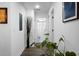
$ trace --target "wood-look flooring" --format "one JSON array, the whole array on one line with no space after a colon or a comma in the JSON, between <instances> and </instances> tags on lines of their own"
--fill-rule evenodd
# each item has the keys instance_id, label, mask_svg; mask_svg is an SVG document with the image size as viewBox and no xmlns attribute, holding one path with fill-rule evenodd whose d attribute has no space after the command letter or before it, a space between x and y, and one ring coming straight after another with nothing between
<instances>
[{"instance_id":1,"label":"wood-look flooring","mask_svg":"<svg viewBox=\"0 0 79 59\"><path fill-rule=\"evenodd\" d=\"M30 47L32 48L26 48L21 55L22 56L44 56L45 54L45 52L41 49L34 47Z\"/></svg>"}]
</instances>

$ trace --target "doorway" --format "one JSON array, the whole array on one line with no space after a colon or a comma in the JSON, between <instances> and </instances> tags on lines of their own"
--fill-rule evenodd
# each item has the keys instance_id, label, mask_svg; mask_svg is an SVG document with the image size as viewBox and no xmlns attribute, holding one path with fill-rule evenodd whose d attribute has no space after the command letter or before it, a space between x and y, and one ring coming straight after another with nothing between
<instances>
[{"instance_id":1,"label":"doorway","mask_svg":"<svg viewBox=\"0 0 79 59\"><path fill-rule=\"evenodd\" d=\"M30 47L29 42L30 44L30 39L29 41L30 36L31 26L32 18L31 17L27 17L27 48L29 48Z\"/></svg>"}]
</instances>

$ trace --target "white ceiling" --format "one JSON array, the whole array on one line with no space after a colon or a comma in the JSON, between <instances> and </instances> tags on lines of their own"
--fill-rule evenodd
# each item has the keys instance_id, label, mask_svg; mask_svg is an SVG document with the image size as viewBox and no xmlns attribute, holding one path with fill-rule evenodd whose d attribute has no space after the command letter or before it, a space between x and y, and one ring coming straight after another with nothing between
<instances>
[{"instance_id":1,"label":"white ceiling","mask_svg":"<svg viewBox=\"0 0 79 59\"><path fill-rule=\"evenodd\" d=\"M40 9L39 13L48 13L49 10L53 2L22 2L22 4L23 4L25 8L30 9L34 9L36 5L40 5Z\"/></svg>"}]
</instances>

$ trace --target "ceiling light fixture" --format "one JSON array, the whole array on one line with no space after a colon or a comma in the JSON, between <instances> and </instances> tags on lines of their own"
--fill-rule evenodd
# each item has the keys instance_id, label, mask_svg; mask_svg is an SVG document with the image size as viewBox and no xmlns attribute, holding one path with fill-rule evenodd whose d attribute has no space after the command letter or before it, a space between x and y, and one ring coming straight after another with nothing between
<instances>
[{"instance_id":1,"label":"ceiling light fixture","mask_svg":"<svg viewBox=\"0 0 79 59\"><path fill-rule=\"evenodd\" d=\"M43 21L41 22L46 21L46 18L38 18L37 17L38 21Z\"/></svg>"},{"instance_id":2,"label":"ceiling light fixture","mask_svg":"<svg viewBox=\"0 0 79 59\"><path fill-rule=\"evenodd\" d=\"M35 6L36 9L40 9L40 6L38 5Z\"/></svg>"}]
</instances>

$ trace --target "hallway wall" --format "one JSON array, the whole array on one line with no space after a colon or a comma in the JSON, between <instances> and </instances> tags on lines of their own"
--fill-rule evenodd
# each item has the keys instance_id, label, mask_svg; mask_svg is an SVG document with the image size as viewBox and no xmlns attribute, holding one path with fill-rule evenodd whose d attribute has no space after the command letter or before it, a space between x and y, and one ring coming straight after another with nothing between
<instances>
[{"instance_id":1,"label":"hallway wall","mask_svg":"<svg viewBox=\"0 0 79 59\"><path fill-rule=\"evenodd\" d=\"M8 23L6 24L0 24L0 55L4 55L2 56L6 55L10 55L14 56L21 55L22 52L27 45L26 44L27 35L26 31L27 31L26 27L27 17L30 16L32 17L32 26L30 36L30 44L34 42L36 36L35 35L36 31L35 30L35 24L36 26L35 21L34 16L35 18L34 14L35 16L34 11L34 10L25 9L20 3L15 3L17 2L13 3L15 2L6 3L8 2L4 3L5 2L2 3L1 1L0 6L1 7L7 7L8 9ZM21 31L19 31L19 13L21 13L23 17L23 25L22 23L23 27L22 26L23 30ZM48 27L47 29L44 31L47 31Z\"/></svg>"},{"instance_id":2,"label":"hallway wall","mask_svg":"<svg viewBox=\"0 0 79 59\"><path fill-rule=\"evenodd\" d=\"M9 8L8 9L8 23L6 24L0 24L0 56L4 55L7 56L5 55L10 55L11 53L11 43L10 45L11 40L11 36L10 23L10 18L11 20L10 14L11 16L10 11L10 3L2 3L1 1L0 6L1 7Z\"/></svg>"},{"instance_id":3,"label":"hallway wall","mask_svg":"<svg viewBox=\"0 0 79 59\"><path fill-rule=\"evenodd\" d=\"M12 6L11 11L11 55L15 56L20 55L21 55L21 54L25 48L26 47L26 43L23 41L25 41L24 36L25 32L24 31L26 16L26 9L19 3L11 3L11 8ZM22 31L19 30L19 13L23 14L22 15ZM26 34L26 36L27 36L27 35Z\"/></svg>"},{"instance_id":4,"label":"hallway wall","mask_svg":"<svg viewBox=\"0 0 79 59\"><path fill-rule=\"evenodd\" d=\"M62 22L63 18L62 20L62 3L60 2L56 3L54 5L54 41L57 42L58 42L58 41L62 34L63 34L65 38L64 41L65 39L65 44L66 50L74 51L78 54L76 55L79 55L79 46L78 48L79 42L79 20L76 20L65 23Z\"/></svg>"},{"instance_id":5,"label":"hallway wall","mask_svg":"<svg viewBox=\"0 0 79 59\"><path fill-rule=\"evenodd\" d=\"M26 42L23 41L25 41L24 36L24 30L25 24L24 26L25 22L24 22L26 19L26 9L19 3L13 3L9 2L11 3L7 2L0 2L0 7L4 7L8 9L7 13L8 11L8 23L6 24L0 24L0 56L10 56L10 55L14 56L15 54L15 56L20 55L21 55L21 54L26 46ZM22 23L23 27L23 30L21 31L19 31L19 13L21 13L23 17L22 21L23 19L23 25Z\"/></svg>"}]
</instances>

